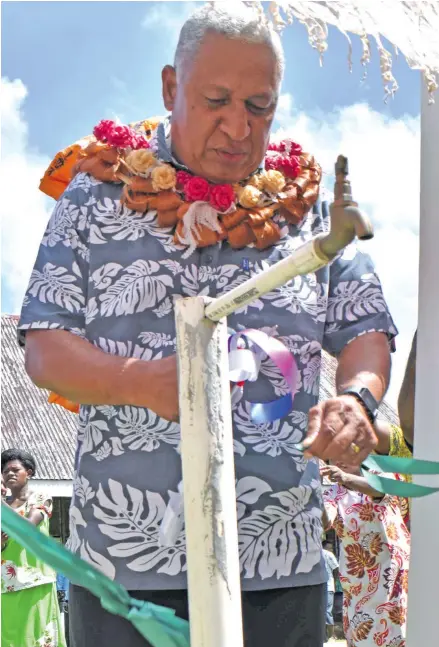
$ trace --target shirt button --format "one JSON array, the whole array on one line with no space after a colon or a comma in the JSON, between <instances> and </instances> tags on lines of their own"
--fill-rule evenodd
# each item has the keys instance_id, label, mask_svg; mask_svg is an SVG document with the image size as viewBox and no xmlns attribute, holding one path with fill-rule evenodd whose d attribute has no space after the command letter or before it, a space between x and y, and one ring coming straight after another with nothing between
<instances>
[{"instance_id":1,"label":"shirt button","mask_svg":"<svg viewBox=\"0 0 439 647\"><path fill-rule=\"evenodd\" d=\"M213 259L213 256L211 254L207 254L205 257L205 261L208 263L211 263Z\"/></svg>"}]
</instances>

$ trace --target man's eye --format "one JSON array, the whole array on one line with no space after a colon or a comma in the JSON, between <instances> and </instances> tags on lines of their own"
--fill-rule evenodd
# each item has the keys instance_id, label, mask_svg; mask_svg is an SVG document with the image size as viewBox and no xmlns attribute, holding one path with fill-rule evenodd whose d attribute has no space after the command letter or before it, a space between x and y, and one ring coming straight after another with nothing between
<instances>
[{"instance_id":1,"label":"man's eye","mask_svg":"<svg viewBox=\"0 0 439 647\"><path fill-rule=\"evenodd\" d=\"M255 114L263 114L269 112L271 108L271 105L263 107L259 106L256 105L250 102L246 102L247 108L252 112Z\"/></svg>"},{"instance_id":2,"label":"man's eye","mask_svg":"<svg viewBox=\"0 0 439 647\"><path fill-rule=\"evenodd\" d=\"M226 99L210 98L207 97L206 99L209 105L213 107L217 107L220 106L225 105L227 101Z\"/></svg>"}]
</instances>

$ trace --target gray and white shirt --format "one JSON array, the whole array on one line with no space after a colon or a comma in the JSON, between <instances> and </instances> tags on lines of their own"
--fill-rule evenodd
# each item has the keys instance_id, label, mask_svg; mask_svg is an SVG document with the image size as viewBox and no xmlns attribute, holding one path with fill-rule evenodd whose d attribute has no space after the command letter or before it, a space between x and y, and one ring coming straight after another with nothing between
<instances>
[{"instance_id":1,"label":"gray and white shirt","mask_svg":"<svg viewBox=\"0 0 439 647\"><path fill-rule=\"evenodd\" d=\"M183 258L184 250L173 242L173 229L157 227L156 212L136 213L121 205L121 185L103 183L83 173L76 176L57 204L44 235L25 298L19 325L21 342L27 329L63 329L82 337L105 352L153 361L175 353L174 297L201 295L217 297L285 256L309 238L330 228L327 203L317 203L299 228L276 217L282 231L281 241L263 252L250 247L235 251L226 242L194 251L188 258ZM305 436L308 410L318 401L321 347L337 355L351 340L368 331L382 331L392 337L396 332L372 264L369 258L351 247L328 267L295 279L245 307L229 318L229 326L262 329L279 337L295 356L300 374L292 412L282 420L256 426L250 420L250 402L271 400L287 392L287 386L269 359L263 360L257 382L245 384L244 396L233 411L240 557L243 589L264 589L317 584L327 581L321 545L322 534L319 471L315 460L306 461L294 445ZM176 493L181 479L180 426L160 418L151 410L128 406L86 406L82 406L78 421L78 446L70 520L70 549L131 590L186 588L185 536L183 530L173 546L162 546L158 533L171 491Z\"/></svg>"}]
</instances>

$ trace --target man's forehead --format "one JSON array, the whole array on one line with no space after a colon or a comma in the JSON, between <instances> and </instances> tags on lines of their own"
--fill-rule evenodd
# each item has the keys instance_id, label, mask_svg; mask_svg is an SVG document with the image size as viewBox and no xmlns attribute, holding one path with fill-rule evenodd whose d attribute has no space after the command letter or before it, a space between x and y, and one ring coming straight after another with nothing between
<instances>
[{"instance_id":1,"label":"man's forehead","mask_svg":"<svg viewBox=\"0 0 439 647\"><path fill-rule=\"evenodd\" d=\"M277 75L277 61L274 53L267 44L250 42L245 40L226 37L220 34L208 33L203 39L196 54L191 60L190 65L192 75L198 76L210 79L217 84L227 86L227 79L235 77L242 73L242 81L252 77L257 78L269 86Z\"/></svg>"}]
</instances>

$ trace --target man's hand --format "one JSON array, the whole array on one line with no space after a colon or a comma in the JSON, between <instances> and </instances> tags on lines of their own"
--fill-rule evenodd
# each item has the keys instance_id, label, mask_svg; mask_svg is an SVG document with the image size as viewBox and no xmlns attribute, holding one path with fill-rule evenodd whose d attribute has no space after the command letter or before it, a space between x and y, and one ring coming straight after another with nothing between
<instances>
[{"instance_id":1,"label":"man's hand","mask_svg":"<svg viewBox=\"0 0 439 647\"><path fill-rule=\"evenodd\" d=\"M309 411L309 421L307 435L303 445L307 455L317 457L321 459L345 462L349 464L358 465L370 454L377 444L377 439L371 424L362 405L352 395L343 395L318 404Z\"/></svg>"}]
</instances>

